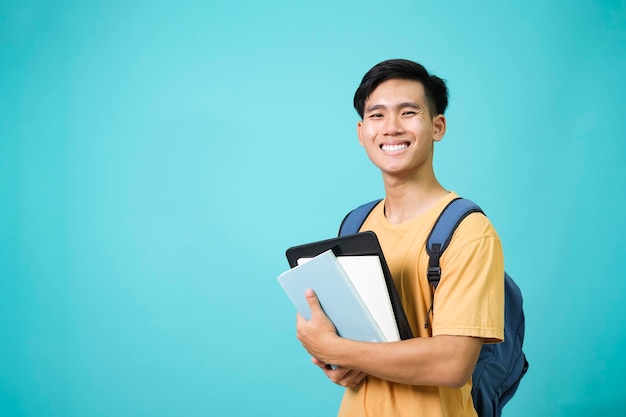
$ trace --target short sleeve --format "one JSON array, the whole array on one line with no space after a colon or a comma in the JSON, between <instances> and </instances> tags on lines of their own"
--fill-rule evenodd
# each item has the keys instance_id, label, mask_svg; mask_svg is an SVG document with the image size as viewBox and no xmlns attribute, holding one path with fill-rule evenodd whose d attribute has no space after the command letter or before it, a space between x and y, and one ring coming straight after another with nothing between
<instances>
[{"instance_id":1,"label":"short sleeve","mask_svg":"<svg viewBox=\"0 0 626 417\"><path fill-rule=\"evenodd\" d=\"M492 225L484 215L477 213L467 217L457 229L450 244L441 258L441 279L434 296L432 319L433 335L454 335L480 337L487 343L496 343L504 340L504 261L500 239Z\"/></svg>"}]
</instances>

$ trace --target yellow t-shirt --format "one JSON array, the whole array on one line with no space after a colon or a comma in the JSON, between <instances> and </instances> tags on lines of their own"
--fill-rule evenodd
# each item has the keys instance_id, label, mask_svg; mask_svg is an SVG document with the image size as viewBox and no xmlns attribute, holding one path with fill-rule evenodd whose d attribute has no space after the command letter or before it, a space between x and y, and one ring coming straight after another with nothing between
<instances>
[{"instance_id":1,"label":"yellow t-shirt","mask_svg":"<svg viewBox=\"0 0 626 417\"><path fill-rule=\"evenodd\" d=\"M427 238L440 213L449 202L458 197L455 193L450 193L427 212L416 218L401 224L392 224L384 217L384 201L377 205L362 226L361 231L372 230L377 235L400 297L412 331L415 337L429 337L435 335L455 335L481 337L488 343L498 342L504 340L504 264L500 240L495 230L487 218L479 213L474 213L465 218L456 230L450 243L440 260L441 272L440 282L435 292L433 309L428 318L428 328L424 328L432 301L431 289L426 276L429 258L425 247ZM395 383L370 376L356 389L346 389L339 412L340 417L427 416L476 417L471 396L471 380L460 389L429 386L414 386Z\"/></svg>"}]
</instances>

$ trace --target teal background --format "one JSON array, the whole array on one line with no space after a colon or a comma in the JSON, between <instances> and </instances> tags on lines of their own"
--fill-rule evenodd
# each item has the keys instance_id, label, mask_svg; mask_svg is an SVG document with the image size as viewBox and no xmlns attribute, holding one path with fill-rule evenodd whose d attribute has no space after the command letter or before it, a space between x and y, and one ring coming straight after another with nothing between
<instances>
[{"instance_id":1,"label":"teal background","mask_svg":"<svg viewBox=\"0 0 626 417\"><path fill-rule=\"evenodd\" d=\"M480 203L498 229L505 248L507 269L524 290L527 322L526 352L532 365L515 398L506 406L504 416L625 416L624 381L626 370L624 199L626 31L625 1L475 1L282 1L0 1L0 416L334 416L342 393L313 366L295 338L294 310L275 279L287 266L283 251L289 246L333 236L344 213L356 205L382 195L381 179L356 141L352 95L365 71L383 59L401 57L416 60L447 80L451 92L447 134L436 150L436 168L442 184Z\"/></svg>"}]
</instances>

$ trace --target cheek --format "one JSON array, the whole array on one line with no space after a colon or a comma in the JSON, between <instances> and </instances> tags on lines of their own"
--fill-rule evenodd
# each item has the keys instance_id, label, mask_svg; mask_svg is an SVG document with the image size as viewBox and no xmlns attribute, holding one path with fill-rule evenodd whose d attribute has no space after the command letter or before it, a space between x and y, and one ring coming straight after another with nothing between
<instances>
[{"instance_id":1,"label":"cheek","mask_svg":"<svg viewBox=\"0 0 626 417\"><path fill-rule=\"evenodd\" d=\"M366 143L373 140L376 134L374 128L368 125L365 125L361 128L360 133L360 141Z\"/></svg>"}]
</instances>

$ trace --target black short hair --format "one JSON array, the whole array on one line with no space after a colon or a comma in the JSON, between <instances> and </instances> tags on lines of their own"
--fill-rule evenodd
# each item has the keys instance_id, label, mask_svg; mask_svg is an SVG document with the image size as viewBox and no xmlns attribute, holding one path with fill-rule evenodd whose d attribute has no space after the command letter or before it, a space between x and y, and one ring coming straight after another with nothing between
<instances>
[{"instance_id":1,"label":"black short hair","mask_svg":"<svg viewBox=\"0 0 626 417\"><path fill-rule=\"evenodd\" d=\"M404 59L392 59L381 62L370 69L364 76L354 96L354 106L361 119L364 115L365 102L370 95L379 85L385 81L395 79L413 80L419 82L423 85L425 93L425 99L428 105L431 118L444 113L448 104L448 91L445 80L429 73L422 65L412 61Z\"/></svg>"}]
</instances>

